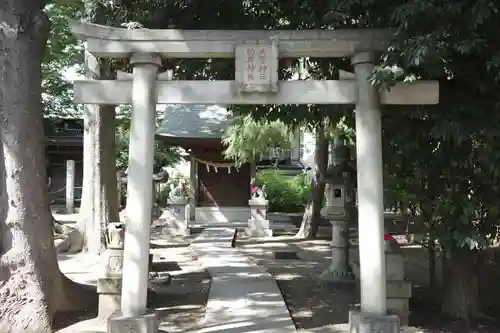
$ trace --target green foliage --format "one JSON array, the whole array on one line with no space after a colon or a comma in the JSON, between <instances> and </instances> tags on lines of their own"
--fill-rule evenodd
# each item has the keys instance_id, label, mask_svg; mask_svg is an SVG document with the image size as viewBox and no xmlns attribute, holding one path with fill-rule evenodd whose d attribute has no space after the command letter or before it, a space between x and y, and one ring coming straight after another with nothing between
<instances>
[{"instance_id":1,"label":"green foliage","mask_svg":"<svg viewBox=\"0 0 500 333\"><path fill-rule=\"evenodd\" d=\"M184 0L164 1L122 0L118 6L112 6L113 25L131 27L197 29L300 29L323 28L337 29L376 28L393 28L394 34L386 53L382 55L371 81L381 89L389 89L397 81L411 82L420 79L440 80L440 104L436 106L417 106L383 107L384 180L387 193L385 200L387 206L403 213L415 222L425 225L425 232L419 236L421 241L437 238L448 255L463 253L462 248L472 250L489 246L496 239L499 215L497 199L500 195L500 173L497 166L500 161L500 97L500 44L498 36L499 11L497 0L459 0L449 1L427 0L396 0L385 2L372 0L302 1L257 0L247 1L221 0ZM252 116L256 121L269 122L277 120L290 127L333 128L343 118L342 132L349 141L354 140L352 106L277 105L263 106L232 106L235 114ZM67 55L81 55L64 51L64 46L72 43L71 38L49 45L48 68L44 68L44 102L56 104L49 109L59 112L70 105L70 91L67 84L59 80L60 69L79 62L62 59ZM272 211L301 211L305 202L306 185L294 185L272 169L256 176L260 185L266 183ZM233 79L235 63L230 59L169 59L163 67L173 69L176 79ZM304 60L280 59L280 79L288 79L296 75L301 79L337 79L339 69L353 71L348 59L310 59ZM245 143L235 138L228 153L238 160L248 159L251 144L258 149L267 141ZM50 37L59 39L59 32ZM235 128L234 133L246 130ZM249 125L250 130L258 129Z\"/></svg>"},{"instance_id":2,"label":"green foliage","mask_svg":"<svg viewBox=\"0 0 500 333\"><path fill-rule=\"evenodd\" d=\"M70 32L67 22L69 18L79 19L83 12L83 1L57 1L45 7L45 11L51 21L51 27L44 56L42 62L42 82L44 110L45 116L54 117L62 117L79 115L81 113L79 108L72 101L72 84L64 78L63 74L68 70L78 67L83 61L83 44L77 42Z\"/></svg>"},{"instance_id":3,"label":"green foliage","mask_svg":"<svg viewBox=\"0 0 500 333\"><path fill-rule=\"evenodd\" d=\"M189 178L179 173L174 174L170 175L168 182L160 186L160 190L156 194L156 201L159 206L164 207L168 204L168 200L174 197L180 197L189 200L190 198L190 194L192 190ZM175 191L181 188L180 184L183 183L183 191L180 193L177 191L177 193L172 193L172 187Z\"/></svg>"},{"instance_id":4,"label":"green foliage","mask_svg":"<svg viewBox=\"0 0 500 333\"><path fill-rule=\"evenodd\" d=\"M256 183L258 187L266 186L265 191L267 195L269 204L269 211L273 212L294 213L303 212L307 203L309 190L309 184L305 184L305 176L300 174L292 178L285 176L276 169L267 169L256 173Z\"/></svg>"},{"instance_id":5,"label":"green foliage","mask_svg":"<svg viewBox=\"0 0 500 333\"><path fill-rule=\"evenodd\" d=\"M499 67L497 43L487 42L494 38L494 29L500 16L492 1L456 1L447 3L436 1L405 1L394 7L388 19L398 28L393 50L387 55L374 77L374 83L382 85L387 82L424 78L440 80L440 104L432 107L390 108L384 115L384 132L386 180L389 193L387 202L399 207L403 212L426 227L427 233L426 237L437 238L448 256L464 248L470 250L481 249L489 246L496 240L499 212L495 199L500 193L500 175L496 167L500 160L498 139L500 121L498 92L500 88L498 79ZM469 24L464 24L463 13L468 13Z\"/></svg>"},{"instance_id":6,"label":"green foliage","mask_svg":"<svg viewBox=\"0 0 500 333\"><path fill-rule=\"evenodd\" d=\"M159 191L156 192L156 197L155 199L157 204L161 207L166 207L167 205L170 192L170 188L164 184L163 183L160 187Z\"/></svg>"},{"instance_id":7,"label":"green foliage","mask_svg":"<svg viewBox=\"0 0 500 333\"><path fill-rule=\"evenodd\" d=\"M259 121L255 120L249 115L235 117L223 137L223 142L226 146L224 154L226 158L233 160L238 164L242 164L253 160L269 147L289 148L292 139L293 131L281 121L268 122L263 120Z\"/></svg>"},{"instance_id":8,"label":"green foliage","mask_svg":"<svg viewBox=\"0 0 500 333\"><path fill-rule=\"evenodd\" d=\"M128 162L130 127L130 107L121 107L117 118L116 131L116 162L118 170L124 170L128 167ZM174 147L170 147L160 140L155 140L154 161L154 172L159 173L165 166L170 166L176 163L181 159L180 150ZM161 121L159 116L157 113L157 122Z\"/></svg>"},{"instance_id":9,"label":"green foliage","mask_svg":"<svg viewBox=\"0 0 500 333\"><path fill-rule=\"evenodd\" d=\"M496 240L499 212L495 199L500 193L500 174L496 169L500 157L497 138L500 134L499 97L498 99L500 66L499 49L495 29L500 18L497 3L491 0L479 1L460 0L448 2L432 0L392 1L390 11L378 1L344 0L333 3L327 17L330 27L394 28L393 39L387 53L383 55L371 81L382 89L389 89L395 82L428 79L438 80L440 85L440 103L435 106L384 107L383 114L385 180L387 192L385 202L389 208L401 211L413 221L423 225L426 231L421 240L437 238L447 254L452 255L464 248L471 250L485 248ZM462 19L467 12L467 21Z\"/></svg>"},{"instance_id":10,"label":"green foliage","mask_svg":"<svg viewBox=\"0 0 500 333\"><path fill-rule=\"evenodd\" d=\"M391 46L381 59L372 80L379 88L388 89L396 81L412 81L418 79L435 79L440 81L440 104L432 107L383 107L385 181L388 192L385 202L427 226L428 234L438 238L445 249L485 247L495 238L499 215L494 198L500 195L500 174L495 170L499 160L498 137L500 133L499 91L500 61L497 33L499 14L497 3L491 0L477 1L397 0L390 3L391 10L387 10L387 3L371 0L311 1L294 1L260 0L239 2L230 0L155 1L124 0L114 9L116 25L135 22L147 28L216 29L237 29L382 28L393 27L395 32ZM353 125L352 106L232 106L238 115L250 115L256 120L265 123L279 120L288 126L322 126L327 122L335 125L343 116L351 139ZM234 70L234 62L226 59L174 59L163 66L174 69L175 77L181 79L232 79ZM311 59L304 61L281 59L280 78L287 79L298 73L300 79L337 79L339 69L352 70L349 59ZM267 141L244 143L233 135L232 148L226 153L240 160L247 159L253 149L258 150ZM258 127L249 126L249 130L257 130L249 137L258 138ZM63 91L65 86L53 84L57 91ZM234 134L245 129L233 128ZM54 69L50 81L58 73ZM469 16L464 21L464 12Z\"/></svg>"}]
</instances>

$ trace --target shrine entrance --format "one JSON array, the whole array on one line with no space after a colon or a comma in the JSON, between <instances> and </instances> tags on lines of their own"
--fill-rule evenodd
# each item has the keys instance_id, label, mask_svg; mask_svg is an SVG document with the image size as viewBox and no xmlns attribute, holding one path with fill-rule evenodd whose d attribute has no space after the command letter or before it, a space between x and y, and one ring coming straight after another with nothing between
<instances>
[{"instance_id":1,"label":"shrine entrance","mask_svg":"<svg viewBox=\"0 0 500 333\"><path fill-rule=\"evenodd\" d=\"M147 287L151 208L152 204L151 177L153 170L153 154L155 127L155 109L157 104L351 104L356 106L356 125L359 243L361 284L361 311L384 316L386 312L386 294L384 242L381 124L380 104L438 104L438 83L421 81L411 84L398 84L389 91L379 93L368 81L374 69L375 52L385 52L390 32L382 30L227 31L219 30L127 30L72 21L71 28L75 36L86 42L87 52L101 58L129 58L133 69L132 73L119 73L118 80L78 81L74 87L74 103L91 104L132 104L128 183L127 208L121 306L123 318L145 318ZM279 57L287 58L310 57L350 57L354 68L354 79L310 81L278 81L278 61ZM163 58L235 58L236 66L235 79L226 81L182 81L168 80L169 74L157 73Z\"/></svg>"},{"instance_id":2,"label":"shrine entrance","mask_svg":"<svg viewBox=\"0 0 500 333\"><path fill-rule=\"evenodd\" d=\"M231 123L230 112L227 108L219 105L167 105L162 108L163 118L156 132L156 139L161 141L171 146L182 147L189 154L190 168L189 182L191 190L189 204L189 222L197 224L218 225L227 225L227 222L240 222L247 221L250 214L249 200L250 183L252 175L250 162L236 167L234 161L225 160L224 154L223 133Z\"/></svg>"}]
</instances>

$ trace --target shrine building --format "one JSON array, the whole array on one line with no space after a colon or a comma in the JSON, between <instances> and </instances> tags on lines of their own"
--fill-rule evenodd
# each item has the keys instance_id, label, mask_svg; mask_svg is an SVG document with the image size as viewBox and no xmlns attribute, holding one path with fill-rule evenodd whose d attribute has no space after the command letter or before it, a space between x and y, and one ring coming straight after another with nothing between
<instances>
[{"instance_id":1,"label":"shrine building","mask_svg":"<svg viewBox=\"0 0 500 333\"><path fill-rule=\"evenodd\" d=\"M281 168L287 171L294 170L298 173L302 170L303 166L300 162L300 154L299 135L292 145L292 149L277 152L272 149L263 153L256 163L246 163L236 168L235 162L224 159L224 147L222 141L224 132L231 122L231 112L222 106L214 105L189 105L172 104L164 106L164 115L162 123L156 133L156 139L184 149L189 153L191 165L190 182L194 190L192 194L190 209L190 219L196 221L232 222L237 221L246 221L251 212L248 203L250 195L250 184L256 170L264 168L274 159L278 160Z\"/></svg>"}]
</instances>

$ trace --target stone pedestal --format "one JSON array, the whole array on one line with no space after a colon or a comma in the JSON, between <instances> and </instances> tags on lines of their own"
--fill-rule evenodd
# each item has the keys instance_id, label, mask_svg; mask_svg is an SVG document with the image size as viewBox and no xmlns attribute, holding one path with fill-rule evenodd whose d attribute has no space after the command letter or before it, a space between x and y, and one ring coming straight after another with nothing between
<instances>
[{"instance_id":1,"label":"stone pedestal","mask_svg":"<svg viewBox=\"0 0 500 333\"><path fill-rule=\"evenodd\" d=\"M107 323L107 333L157 333L159 328L159 321L158 314L151 310L142 315L140 315L129 317L125 317L119 312L115 312L108 318Z\"/></svg>"},{"instance_id":2,"label":"stone pedestal","mask_svg":"<svg viewBox=\"0 0 500 333\"><path fill-rule=\"evenodd\" d=\"M402 325L408 325L409 309L409 299L411 298L412 288L411 282L405 281L404 266L404 259L403 255L400 251L397 243L391 236L390 239L386 241L385 251L386 259L386 301L388 314L390 313L398 316Z\"/></svg>"},{"instance_id":3,"label":"stone pedestal","mask_svg":"<svg viewBox=\"0 0 500 333\"><path fill-rule=\"evenodd\" d=\"M403 255L400 251L397 242L391 237L385 241L386 279L386 304L387 312L398 316L400 320L401 325L405 326L408 325L409 309L409 301L411 297L412 289L412 283L405 280L404 267L404 259ZM355 274L358 278L360 277L359 262L353 262L353 269Z\"/></svg>"},{"instance_id":4,"label":"stone pedestal","mask_svg":"<svg viewBox=\"0 0 500 333\"><path fill-rule=\"evenodd\" d=\"M111 315L116 311L120 309L121 299L121 284L122 280L120 276L114 277L107 277L99 278L97 282L97 292L99 296L98 305L98 317L103 319L107 318Z\"/></svg>"},{"instance_id":5,"label":"stone pedestal","mask_svg":"<svg viewBox=\"0 0 500 333\"><path fill-rule=\"evenodd\" d=\"M111 314L120 309L121 297L121 289L123 265L124 228L122 223L110 223L108 226L108 241L107 248L102 255L104 267L103 268L103 276L97 279L97 291L99 296L98 315L99 318L108 318Z\"/></svg>"},{"instance_id":6,"label":"stone pedestal","mask_svg":"<svg viewBox=\"0 0 500 333\"><path fill-rule=\"evenodd\" d=\"M354 275L348 263L349 256L348 237L348 225L347 220L331 216L330 222L332 226L332 240L331 244L332 248L332 260L330 266L318 277L322 280L334 282L354 282Z\"/></svg>"},{"instance_id":7,"label":"stone pedestal","mask_svg":"<svg viewBox=\"0 0 500 333\"><path fill-rule=\"evenodd\" d=\"M251 212L251 217L248 221L248 228L245 229L245 235L253 237L272 237L272 231L270 227L270 223L267 219L267 207L268 201L264 199L257 198L249 199L249 204Z\"/></svg>"},{"instance_id":8,"label":"stone pedestal","mask_svg":"<svg viewBox=\"0 0 500 333\"><path fill-rule=\"evenodd\" d=\"M349 333L400 333L400 325L399 318L394 315L382 315L372 314L355 311L349 311Z\"/></svg>"},{"instance_id":9,"label":"stone pedestal","mask_svg":"<svg viewBox=\"0 0 500 333\"><path fill-rule=\"evenodd\" d=\"M181 236L185 236L189 235L189 218L190 214L188 200L184 199L180 199L178 200L169 200L167 206L166 210L163 212L162 221L164 225L162 229L162 233L166 235Z\"/></svg>"},{"instance_id":10,"label":"stone pedestal","mask_svg":"<svg viewBox=\"0 0 500 333\"><path fill-rule=\"evenodd\" d=\"M123 248L110 248L108 247L102 255L104 263L104 277L113 276L117 276L121 277L122 272L123 268Z\"/></svg>"}]
</instances>

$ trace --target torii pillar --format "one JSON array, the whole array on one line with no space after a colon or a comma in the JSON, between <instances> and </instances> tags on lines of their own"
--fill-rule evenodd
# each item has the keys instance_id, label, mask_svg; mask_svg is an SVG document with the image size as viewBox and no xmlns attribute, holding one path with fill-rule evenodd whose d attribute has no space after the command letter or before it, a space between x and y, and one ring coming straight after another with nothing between
<instances>
[{"instance_id":1,"label":"torii pillar","mask_svg":"<svg viewBox=\"0 0 500 333\"><path fill-rule=\"evenodd\" d=\"M384 208L383 199L384 195L383 180L381 113L378 90L368 81L374 70L374 54L370 52L355 53L351 59L354 70L358 93L355 112L356 127L357 187L360 272L361 302L361 312L350 312L350 332L365 333L377 331L387 333L399 332L399 318L394 315L387 315L386 298L386 270L384 246Z\"/></svg>"},{"instance_id":2,"label":"torii pillar","mask_svg":"<svg viewBox=\"0 0 500 333\"><path fill-rule=\"evenodd\" d=\"M158 69L161 64L161 58L154 54L142 53L132 55L130 63L133 67L132 78L132 106L127 189L127 219L125 225L125 229L121 307L121 313L110 317L108 321L108 333L135 332L156 332L158 327L158 319L156 313L147 311L147 292L151 211L152 207L152 193L151 189L153 169L154 138L156 127L155 121L156 99L156 84ZM124 331L125 326L128 330Z\"/></svg>"},{"instance_id":3,"label":"torii pillar","mask_svg":"<svg viewBox=\"0 0 500 333\"><path fill-rule=\"evenodd\" d=\"M362 310L371 313L386 314L386 297L384 241L383 236L384 231L383 174L381 132L382 134L380 104L377 90L368 80L373 73L374 65L373 53L366 52L357 54L352 57L352 62L356 76L358 91L358 99L356 105L356 140L358 209L359 244Z\"/></svg>"}]
</instances>

